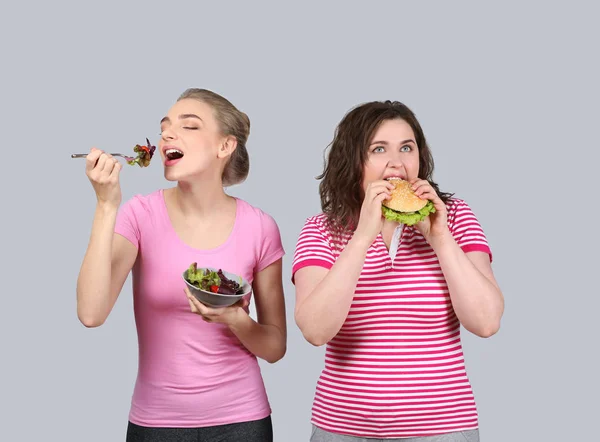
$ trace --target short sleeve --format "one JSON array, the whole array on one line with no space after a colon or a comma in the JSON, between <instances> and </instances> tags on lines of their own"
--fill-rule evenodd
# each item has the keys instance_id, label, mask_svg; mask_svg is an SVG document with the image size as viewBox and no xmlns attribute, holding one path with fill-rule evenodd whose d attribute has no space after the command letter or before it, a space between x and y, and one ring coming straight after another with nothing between
<instances>
[{"instance_id":1,"label":"short sleeve","mask_svg":"<svg viewBox=\"0 0 600 442\"><path fill-rule=\"evenodd\" d=\"M487 253L492 261L492 253L484 232L477 218L467 203L461 200L454 200L452 206L449 211L449 223L450 230L458 244L465 253L476 251Z\"/></svg>"},{"instance_id":2,"label":"short sleeve","mask_svg":"<svg viewBox=\"0 0 600 442\"><path fill-rule=\"evenodd\" d=\"M279 228L275 220L269 215L265 213L261 213L261 226L262 236L259 242L259 246L258 261L256 265L256 272L259 272L284 256L285 252L283 247Z\"/></svg>"},{"instance_id":3,"label":"short sleeve","mask_svg":"<svg viewBox=\"0 0 600 442\"><path fill-rule=\"evenodd\" d=\"M315 217L306 220L298 238L292 265L292 282L294 282L294 276L297 271L304 267L311 266L318 266L330 269L336 261L327 235L323 225L317 221Z\"/></svg>"},{"instance_id":4,"label":"short sleeve","mask_svg":"<svg viewBox=\"0 0 600 442\"><path fill-rule=\"evenodd\" d=\"M141 237L140 232L139 216L140 202L138 198L135 196L123 204L120 208L117 215L115 226L115 232L121 235L127 239L139 249L139 246Z\"/></svg>"}]
</instances>

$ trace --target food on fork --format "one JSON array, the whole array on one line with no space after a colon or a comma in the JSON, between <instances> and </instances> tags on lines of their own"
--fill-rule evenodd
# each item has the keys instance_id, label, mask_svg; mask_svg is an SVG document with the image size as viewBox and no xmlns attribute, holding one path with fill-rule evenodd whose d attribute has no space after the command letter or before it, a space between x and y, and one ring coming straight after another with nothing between
<instances>
[{"instance_id":1,"label":"food on fork","mask_svg":"<svg viewBox=\"0 0 600 442\"><path fill-rule=\"evenodd\" d=\"M146 138L147 145L137 145L132 149L137 153L137 157L129 157L131 156L124 157L129 165L133 165L137 164L141 167L145 167L149 166L152 158L155 152L156 146L151 145L150 141Z\"/></svg>"}]
</instances>

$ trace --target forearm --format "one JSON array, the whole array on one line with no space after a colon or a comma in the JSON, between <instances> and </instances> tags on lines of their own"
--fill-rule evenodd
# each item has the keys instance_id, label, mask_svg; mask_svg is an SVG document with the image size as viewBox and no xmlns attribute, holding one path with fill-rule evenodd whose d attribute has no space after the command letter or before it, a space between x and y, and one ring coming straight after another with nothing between
<instances>
[{"instance_id":1,"label":"forearm","mask_svg":"<svg viewBox=\"0 0 600 442\"><path fill-rule=\"evenodd\" d=\"M274 363L281 359L285 354L286 350L286 337L283 331L273 325L261 324L253 320L245 311L240 308L238 312L236 320L232 322L229 326L231 330L239 339L246 349L258 357L270 363Z\"/></svg>"},{"instance_id":2,"label":"forearm","mask_svg":"<svg viewBox=\"0 0 600 442\"><path fill-rule=\"evenodd\" d=\"M340 330L348 315L356 288L357 283L361 273L368 248L370 244L362 238L355 236L349 242L325 277L297 308L296 321L306 339L315 346L323 345L333 338Z\"/></svg>"},{"instance_id":3,"label":"forearm","mask_svg":"<svg viewBox=\"0 0 600 442\"><path fill-rule=\"evenodd\" d=\"M496 333L500 326L500 321L504 307L504 303L502 293L495 283L478 270L449 233L445 237L431 243L436 253L443 273L447 283L453 308L460 322L467 330L481 337L488 337Z\"/></svg>"},{"instance_id":4,"label":"forearm","mask_svg":"<svg viewBox=\"0 0 600 442\"><path fill-rule=\"evenodd\" d=\"M79 319L86 325L93 326L103 322L110 310L111 259L113 235L117 212L117 208L113 206L98 204L95 213L89 243L80 271L77 283L77 311Z\"/></svg>"}]
</instances>

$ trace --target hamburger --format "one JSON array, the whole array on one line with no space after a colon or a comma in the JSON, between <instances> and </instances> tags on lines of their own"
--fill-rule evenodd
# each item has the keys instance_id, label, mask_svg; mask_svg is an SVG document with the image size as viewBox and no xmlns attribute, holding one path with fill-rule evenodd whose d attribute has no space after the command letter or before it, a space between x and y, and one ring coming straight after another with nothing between
<instances>
[{"instance_id":1,"label":"hamburger","mask_svg":"<svg viewBox=\"0 0 600 442\"><path fill-rule=\"evenodd\" d=\"M389 220L394 221L411 226L423 220L432 213L436 212L432 202L428 200L419 198L413 191L409 182L399 178L392 178L387 180L395 186L390 199L382 201L382 212L384 217Z\"/></svg>"}]
</instances>

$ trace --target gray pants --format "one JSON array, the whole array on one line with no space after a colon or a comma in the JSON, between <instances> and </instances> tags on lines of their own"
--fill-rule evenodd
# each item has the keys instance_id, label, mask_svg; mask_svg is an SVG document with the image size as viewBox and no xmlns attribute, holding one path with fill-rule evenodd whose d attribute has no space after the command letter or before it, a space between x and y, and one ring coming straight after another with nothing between
<instances>
[{"instance_id":1,"label":"gray pants","mask_svg":"<svg viewBox=\"0 0 600 442\"><path fill-rule=\"evenodd\" d=\"M333 433L324 430L313 425L310 442L479 442L479 433L478 429L465 431L448 433L441 435L421 437L392 439L385 439L363 438L355 437Z\"/></svg>"}]
</instances>

